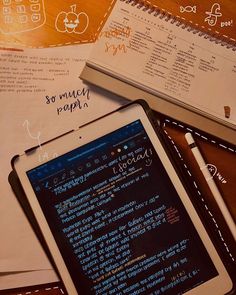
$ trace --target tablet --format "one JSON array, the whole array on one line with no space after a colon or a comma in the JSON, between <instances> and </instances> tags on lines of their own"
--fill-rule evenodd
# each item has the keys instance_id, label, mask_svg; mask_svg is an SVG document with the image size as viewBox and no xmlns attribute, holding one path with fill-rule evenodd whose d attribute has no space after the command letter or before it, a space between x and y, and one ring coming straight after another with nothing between
<instances>
[{"instance_id":1,"label":"tablet","mask_svg":"<svg viewBox=\"0 0 236 295\"><path fill-rule=\"evenodd\" d=\"M147 114L147 110L140 102L135 102L76 130L29 151L14 159L14 166L55 263L68 294L130 294L134 295L143 294L224 294L231 290L232 282L223 264L170 159L160 137L160 130L155 130ZM42 160L45 153L49 156Z\"/></svg>"}]
</instances>

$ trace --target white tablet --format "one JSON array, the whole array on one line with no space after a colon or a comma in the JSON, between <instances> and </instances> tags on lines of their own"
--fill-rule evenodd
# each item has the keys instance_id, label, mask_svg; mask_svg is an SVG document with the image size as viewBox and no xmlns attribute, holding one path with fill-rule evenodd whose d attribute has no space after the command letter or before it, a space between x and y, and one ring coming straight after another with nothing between
<instances>
[{"instance_id":1,"label":"white tablet","mask_svg":"<svg viewBox=\"0 0 236 295\"><path fill-rule=\"evenodd\" d=\"M34 149L15 159L14 166L59 272L68 294L133 294L200 294L225 294L231 290L232 282L226 270L170 160L144 109L140 103L136 102L65 135ZM55 156L43 163L39 161L45 153Z\"/></svg>"}]
</instances>

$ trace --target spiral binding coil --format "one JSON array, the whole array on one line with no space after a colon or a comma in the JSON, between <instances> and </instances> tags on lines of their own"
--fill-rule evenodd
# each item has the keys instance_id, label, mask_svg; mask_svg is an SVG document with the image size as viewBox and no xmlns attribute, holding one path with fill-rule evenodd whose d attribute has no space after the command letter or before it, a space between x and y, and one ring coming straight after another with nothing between
<instances>
[{"instance_id":1,"label":"spiral binding coil","mask_svg":"<svg viewBox=\"0 0 236 295\"><path fill-rule=\"evenodd\" d=\"M236 51L236 44L223 37L223 36L219 38L218 34L204 32L199 29L192 27L191 25L175 16L174 16L166 11L164 11L160 8L152 6L152 5L139 0L119 0L121 1L136 7L150 14L152 14L156 17L158 17L163 20L169 22L171 22L171 24L174 24L179 27L193 33L194 34L198 34L199 36L209 40L210 41L225 47L234 51Z\"/></svg>"}]
</instances>

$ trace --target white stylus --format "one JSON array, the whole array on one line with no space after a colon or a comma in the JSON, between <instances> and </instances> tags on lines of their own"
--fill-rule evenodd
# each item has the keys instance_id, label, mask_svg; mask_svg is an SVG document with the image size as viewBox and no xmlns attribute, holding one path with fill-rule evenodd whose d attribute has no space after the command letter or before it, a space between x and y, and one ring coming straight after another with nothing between
<instances>
[{"instance_id":1,"label":"white stylus","mask_svg":"<svg viewBox=\"0 0 236 295\"><path fill-rule=\"evenodd\" d=\"M198 164L201 171L211 191L211 192L215 199L230 230L235 240L236 240L236 225L223 199L221 194L218 189L214 180L208 169L206 164L193 138L191 133L187 133L186 132L185 137L190 148L193 154L195 159Z\"/></svg>"}]
</instances>

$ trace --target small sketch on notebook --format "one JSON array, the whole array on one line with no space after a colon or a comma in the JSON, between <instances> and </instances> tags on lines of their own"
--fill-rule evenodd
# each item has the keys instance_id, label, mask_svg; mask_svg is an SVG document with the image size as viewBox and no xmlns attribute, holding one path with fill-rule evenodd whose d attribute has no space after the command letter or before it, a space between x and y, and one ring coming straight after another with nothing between
<instances>
[{"instance_id":1,"label":"small sketch on notebook","mask_svg":"<svg viewBox=\"0 0 236 295\"><path fill-rule=\"evenodd\" d=\"M208 11L204 12L208 15L205 19L204 21L208 23L208 25L213 26L215 26L217 22L218 18L222 16L222 13L220 11L220 4L218 3L214 3L212 6L210 11Z\"/></svg>"},{"instance_id":2,"label":"small sketch on notebook","mask_svg":"<svg viewBox=\"0 0 236 295\"><path fill-rule=\"evenodd\" d=\"M1 16L0 20L1 20L0 32L4 34L11 34L28 32L32 31L41 27L45 24L46 20L46 13L44 4L44 0L38 0L24 1L20 0L16 1L7 0L3 0L1 4L1 13L0 11Z\"/></svg>"},{"instance_id":3,"label":"small sketch on notebook","mask_svg":"<svg viewBox=\"0 0 236 295\"><path fill-rule=\"evenodd\" d=\"M190 12L195 13L197 12L197 8L195 4L195 6L191 6L190 5L183 7L184 6L180 6L180 13L183 13L185 12L192 13Z\"/></svg>"},{"instance_id":4,"label":"small sketch on notebook","mask_svg":"<svg viewBox=\"0 0 236 295\"><path fill-rule=\"evenodd\" d=\"M227 182L223 176L219 173L217 167L215 165L211 164L206 164L206 167L209 171L211 175L211 178L215 177L216 178L222 183L224 184L227 183Z\"/></svg>"},{"instance_id":5,"label":"small sketch on notebook","mask_svg":"<svg viewBox=\"0 0 236 295\"><path fill-rule=\"evenodd\" d=\"M84 12L82 12L76 13L76 4L70 6L71 10L71 11L68 12L62 11L57 15L55 23L55 27L58 32L65 33L69 33L82 34L87 30L89 23L89 19L88 15Z\"/></svg>"}]
</instances>

